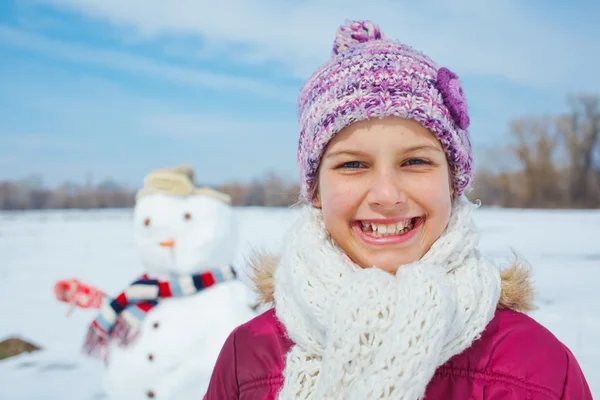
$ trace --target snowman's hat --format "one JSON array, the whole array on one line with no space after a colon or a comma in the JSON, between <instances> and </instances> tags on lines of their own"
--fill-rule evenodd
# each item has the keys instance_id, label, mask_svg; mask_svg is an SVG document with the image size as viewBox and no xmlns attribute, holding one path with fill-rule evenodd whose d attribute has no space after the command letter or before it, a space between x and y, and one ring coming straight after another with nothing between
<instances>
[{"instance_id":1,"label":"snowman's hat","mask_svg":"<svg viewBox=\"0 0 600 400\"><path fill-rule=\"evenodd\" d=\"M224 193L218 191L209 187L195 187L194 182L194 173L193 168L189 165L186 164L171 168L158 169L151 172L144 178L144 187L136 193L136 200L151 194L164 194L174 196L185 196L202 195L216 198L228 204L231 204L231 197Z\"/></svg>"}]
</instances>

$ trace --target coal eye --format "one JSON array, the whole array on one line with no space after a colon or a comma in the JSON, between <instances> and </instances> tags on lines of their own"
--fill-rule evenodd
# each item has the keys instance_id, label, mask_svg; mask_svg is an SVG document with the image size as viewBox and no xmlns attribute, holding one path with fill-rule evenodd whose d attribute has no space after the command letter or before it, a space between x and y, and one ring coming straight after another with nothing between
<instances>
[{"instance_id":1,"label":"coal eye","mask_svg":"<svg viewBox=\"0 0 600 400\"><path fill-rule=\"evenodd\" d=\"M150 226L151 221L150 218L146 218L144 221L144 225L147 227Z\"/></svg>"},{"instance_id":2,"label":"coal eye","mask_svg":"<svg viewBox=\"0 0 600 400\"><path fill-rule=\"evenodd\" d=\"M190 220L192 217L192 215L188 212L189 213L185 213L184 216L185 220Z\"/></svg>"}]
</instances>

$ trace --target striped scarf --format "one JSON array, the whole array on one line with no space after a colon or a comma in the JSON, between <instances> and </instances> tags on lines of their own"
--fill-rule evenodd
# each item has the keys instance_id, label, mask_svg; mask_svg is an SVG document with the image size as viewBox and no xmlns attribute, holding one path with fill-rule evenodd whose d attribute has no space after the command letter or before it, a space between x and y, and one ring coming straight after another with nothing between
<instances>
[{"instance_id":1,"label":"striped scarf","mask_svg":"<svg viewBox=\"0 0 600 400\"><path fill-rule=\"evenodd\" d=\"M116 340L121 347L125 347L137 336L141 322L149 311L165 298L189 296L197 293L216 284L236 279L236 274L234 268L230 266L204 272L200 274L178 276L166 281L151 278L146 274L134 282L124 291L115 298L106 297L98 315L89 327L83 348L83 352L94 357L102 358L106 363L108 344L110 340Z\"/></svg>"}]
</instances>

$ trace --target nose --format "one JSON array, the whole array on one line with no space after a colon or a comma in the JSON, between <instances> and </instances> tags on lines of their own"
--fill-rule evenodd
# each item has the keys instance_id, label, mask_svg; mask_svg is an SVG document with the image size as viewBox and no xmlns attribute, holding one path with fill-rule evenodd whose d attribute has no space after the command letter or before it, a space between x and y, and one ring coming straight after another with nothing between
<instances>
[{"instance_id":1,"label":"nose","mask_svg":"<svg viewBox=\"0 0 600 400\"><path fill-rule=\"evenodd\" d=\"M368 198L371 205L386 208L392 208L404 204L407 200L407 195L401 184L400 177L392 171L387 170L377 171L370 189Z\"/></svg>"},{"instance_id":2,"label":"nose","mask_svg":"<svg viewBox=\"0 0 600 400\"><path fill-rule=\"evenodd\" d=\"M175 241L173 240L166 240L168 241L163 241L158 244L162 247L164 247L171 248L175 246Z\"/></svg>"}]
</instances>

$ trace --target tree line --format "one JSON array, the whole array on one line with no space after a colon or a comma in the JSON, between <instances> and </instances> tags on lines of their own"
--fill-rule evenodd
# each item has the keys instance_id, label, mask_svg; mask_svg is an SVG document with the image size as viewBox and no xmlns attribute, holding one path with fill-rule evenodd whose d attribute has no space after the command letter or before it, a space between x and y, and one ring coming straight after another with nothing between
<instances>
[{"instance_id":1,"label":"tree line","mask_svg":"<svg viewBox=\"0 0 600 400\"><path fill-rule=\"evenodd\" d=\"M513 208L600 208L600 95L581 95L568 99L568 111L560 115L522 117L513 121L510 126L509 135L503 139L508 145L496 146L487 154L476 157L477 171L472 190L467 197L481 200L483 205ZM51 190L22 182L0 182L0 210L57 209L129 208L135 205L135 191L112 184L102 184L97 187L66 185ZM273 172L265 177L249 183L231 182L214 188L230 195L234 206L286 207L298 202L299 184L287 182Z\"/></svg>"},{"instance_id":2,"label":"tree line","mask_svg":"<svg viewBox=\"0 0 600 400\"><path fill-rule=\"evenodd\" d=\"M108 208L129 208L135 206L135 190L115 186L105 187L101 185L97 187L81 186L66 184L60 187L52 189L33 187L23 182L0 182L0 210L56 209L85 209ZM251 206L282 207L291 205L297 201L299 192L299 185L287 182L275 174L269 174L266 178L249 183L227 183L214 188L230 195L234 206Z\"/></svg>"},{"instance_id":3,"label":"tree line","mask_svg":"<svg viewBox=\"0 0 600 400\"><path fill-rule=\"evenodd\" d=\"M600 208L600 95L581 95L568 99L569 110L561 115L525 117L513 121L510 127L510 136L509 145L493 149L487 156L487 168L481 168L474 182L474 190L471 196L481 199L483 204L505 207L534 208Z\"/></svg>"}]
</instances>

